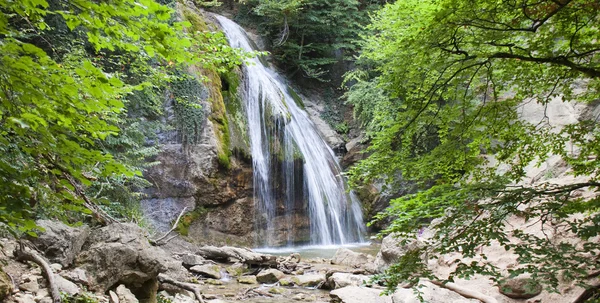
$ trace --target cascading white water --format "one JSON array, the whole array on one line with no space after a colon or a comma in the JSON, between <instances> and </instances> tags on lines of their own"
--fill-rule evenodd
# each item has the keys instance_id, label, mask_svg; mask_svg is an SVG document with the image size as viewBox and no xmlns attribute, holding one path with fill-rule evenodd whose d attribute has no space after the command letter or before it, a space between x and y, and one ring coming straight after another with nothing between
<instances>
[{"instance_id":1,"label":"cascading white water","mask_svg":"<svg viewBox=\"0 0 600 303\"><path fill-rule=\"evenodd\" d=\"M361 242L365 227L359 202L353 193L348 193L339 165L333 152L320 135L305 111L300 108L288 91L288 87L277 73L265 66L255 57L244 64L245 82L245 108L248 120L250 141L254 173L254 197L256 205L258 228L263 229L260 233L259 245L269 245L286 243L290 245L304 240L294 238L297 220L293 211L307 211L310 224L310 243L325 245ZM234 22L222 16L216 16L232 47L241 48L251 52L253 48L244 30ZM281 240L282 234L286 237L285 242Z\"/></svg>"}]
</instances>

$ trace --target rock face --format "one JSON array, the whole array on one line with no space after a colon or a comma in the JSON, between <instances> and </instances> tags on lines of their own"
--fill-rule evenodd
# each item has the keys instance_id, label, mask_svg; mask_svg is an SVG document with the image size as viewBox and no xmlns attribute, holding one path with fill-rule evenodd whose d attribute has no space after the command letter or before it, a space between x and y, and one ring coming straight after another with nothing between
<instances>
[{"instance_id":1,"label":"rock face","mask_svg":"<svg viewBox=\"0 0 600 303\"><path fill-rule=\"evenodd\" d=\"M46 230L39 234L37 238L31 237L30 240L48 259L52 263L60 263L63 267L67 267L71 265L84 244L85 240L89 233L88 227L74 228L68 226L63 223L49 220L40 220L35 223Z\"/></svg>"},{"instance_id":2,"label":"rock face","mask_svg":"<svg viewBox=\"0 0 600 303\"><path fill-rule=\"evenodd\" d=\"M197 96L204 112L194 118L195 128L192 142L184 141L179 129L175 133L169 132L159 134L160 141L164 144L160 153L153 161L161 162L144 172L145 177L155 185L147 191L148 199L142 201L143 212L159 230L166 231L184 207L193 212L187 223L185 234L191 239L207 244L231 244L250 245L254 228L253 203L251 199L253 194L252 167L248 154L249 144L244 132L247 127L244 121L241 106L236 106L236 92L225 92L231 89L232 85L222 86L218 75L209 73L208 78L215 78L209 83L203 84L202 93ZM165 124L177 125L178 117L175 113L175 101L169 97L165 106Z\"/></svg>"},{"instance_id":3,"label":"rock face","mask_svg":"<svg viewBox=\"0 0 600 303\"><path fill-rule=\"evenodd\" d=\"M112 224L105 227L92 231L84 246L84 251L76 258L76 264L87 273L90 285L93 290L104 292L118 284L125 284L132 287L147 287L144 283L151 282L161 272L166 270L166 264L172 261L163 251L150 245L139 227L133 224Z\"/></svg>"},{"instance_id":4,"label":"rock face","mask_svg":"<svg viewBox=\"0 0 600 303\"><path fill-rule=\"evenodd\" d=\"M341 288L330 292L331 302L340 303L367 303L365 302L374 303L390 303L394 302L390 296L381 296L381 290L374 289L362 287L352 286Z\"/></svg>"},{"instance_id":5,"label":"rock face","mask_svg":"<svg viewBox=\"0 0 600 303\"><path fill-rule=\"evenodd\" d=\"M373 257L367 254L354 252L346 248L341 248L336 251L334 256L331 261L332 264L344 265L356 268L366 268L369 263L373 263Z\"/></svg>"},{"instance_id":6,"label":"rock face","mask_svg":"<svg viewBox=\"0 0 600 303\"><path fill-rule=\"evenodd\" d=\"M542 290L542 286L537 283L531 279L527 278L513 278L500 281L499 286L499 291L504 295L510 298L517 299L527 299L532 298L540 294Z\"/></svg>"}]
</instances>

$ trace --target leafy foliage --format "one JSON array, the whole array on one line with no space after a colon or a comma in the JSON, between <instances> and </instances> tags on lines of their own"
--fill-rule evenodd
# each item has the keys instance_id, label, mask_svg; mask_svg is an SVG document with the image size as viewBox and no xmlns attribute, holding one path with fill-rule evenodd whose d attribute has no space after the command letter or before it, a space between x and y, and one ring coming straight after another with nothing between
<instances>
[{"instance_id":1,"label":"leafy foliage","mask_svg":"<svg viewBox=\"0 0 600 303\"><path fill-rule=\"evenodd\" d=\"M157 151L145 143L157 126L143 120L160 114L157 93L169 79L171 69L195 66L220 69L240 64L239 52L223 45L224 36L209 31L185 33L184 27L191 25L186 22L172 22L174 10L150 0L126 1L119 0L98 2L85 0L48 2L44 0L32 1L0 1L0 153L0 222L7 224L15 232L34 233L36 212L45 211L48 215L66 219L75 214L91 214L90 208L102 221L110 218L94 205L102 198L113 202L115 191L108 195L107 187L125 189L128 196L131 182L141 182L140 164L145 157Z\"/></svg>"},{"instance_id":2,"label":"leafy foliage","mask_svg":"<svg viewBox=\"0 0 600 303\"><path fill-rule=\"evenodd\" d=\"M522 102L537 102L543 111L553 99L561 98L563 102L588 104L600 97L600 52L597 2L586 0L560 1L428 1L406 0L387 5L375 15L370 29L378 34L366 37L361 60L365 67L348 75L348 83L355 83L346 94L348 102L355 106L357 116L362 119L372 140L371 156L357 165L349 174L354 185L383 178L391 187L397 178L413 181L421 188L421 192L396 199L380 218L390 217L395 220L386 231L409 237L417 237L418 231L435 219L435 234L430 242L403 258L382 277L392 290L401 281L418 282L419 277L451 280L479 274L489 275L498 281L502 274L480 254L480 247L496 243L518 256L519 265L509 271L512 277L526 272L537 282L553 290L560 278L585 283L589 272L598 271L600 246L596 239L600 231L600 198L585 199L578 197L577 191L598 191L598 156L600 141L597 117L590 117L561 128L553 128L545 112L542 121L531 123L521 118ZM549 182L530 184L523 182L528 168L544 163L551 155L557 155L572 168L573 182L566 184ZM456 260L454 271L446 278L434 277L422 256L436 258L443 254L461 252L465 261ZM557 238L540 236L521 230L510 230L504 225L512 215L537 224ZM580 238L584 244L578 245L560 238Z\"/></svg>"},{"instance_id":3,"label":"leafy foliage","mask_svg":"<svg viewBox=\"0 0 600 303\"><path fill-rule=\"evenodd\" d=\"M301 73L304 77L327 81L331 79L331 75L328 74L330 66L339 61L349 59L357 50L356 38L362 31L362 27L368 23L368 12L376 9L382 1L337 0L333 1L317 0L287 0L283 1L267 0L250 0L246 2L247 8L258 20L260 32L272 41L273 53L282 66L291 74Z\"/></svg>"}]
</instances>

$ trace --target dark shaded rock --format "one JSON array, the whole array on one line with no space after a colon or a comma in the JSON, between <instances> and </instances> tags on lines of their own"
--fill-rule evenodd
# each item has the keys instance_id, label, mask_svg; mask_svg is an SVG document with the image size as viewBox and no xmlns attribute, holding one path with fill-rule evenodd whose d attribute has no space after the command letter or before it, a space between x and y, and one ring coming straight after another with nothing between
<instances>
[{"instance_id":1,"label":"dark shaded rock","mask_svg":"<svg viewBox=\"0 0 600 303\"><path fill-rule=\"evenodd\" d=\"M508 297L515 299L528 299L536 296L540 294L542 290L542 286L540 284L529 278L514 278L510 279L505 279L499 282L499 292Z\"/></svg>"},{"instance_id":2,"label":"dark shaded rock","mask_svg":"<svg viewBox=\"0 0 600 303\"><path fill-rule=\"evenodd\" d=\"M30 237L29 240L38 248L51 263L60 263L64 268L71 265L81 250L89 233L89 228L85 226L79 228L75 228L68 226L62 222L46 220L40 220L35 223L46 230L38 235L38 237Z\"/></svg>"}]
</instances>

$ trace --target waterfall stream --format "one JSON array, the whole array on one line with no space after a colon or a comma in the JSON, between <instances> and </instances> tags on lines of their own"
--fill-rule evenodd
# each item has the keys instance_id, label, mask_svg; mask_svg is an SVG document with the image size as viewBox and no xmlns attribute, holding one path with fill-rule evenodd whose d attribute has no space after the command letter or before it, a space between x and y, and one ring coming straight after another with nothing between
<instances>
[{"instance_id":1,"label":"waterfall stream","mask_svg":"<svg viewBox=\"0 0 600 303\"><path fill-rule=\"evenodd\" d=\"M248 123L253 166L254 184L254 196L256 208L257 242L258 246L285 245L304 243L323 245L342 244L362 242L362 235L365 229L359 201L352 192L348 192L340 167L332 150L320 135L306 112L297 104L283 78L255 57L248 60L243 66L244 76L244 100ZM252 44L244 30L234 22L222 16L216 16L232 47L241 48L247 51L253 51Z\"/></svg>"}]
</instances>

